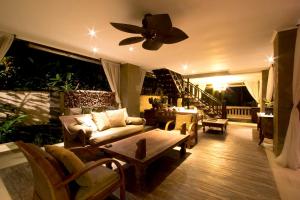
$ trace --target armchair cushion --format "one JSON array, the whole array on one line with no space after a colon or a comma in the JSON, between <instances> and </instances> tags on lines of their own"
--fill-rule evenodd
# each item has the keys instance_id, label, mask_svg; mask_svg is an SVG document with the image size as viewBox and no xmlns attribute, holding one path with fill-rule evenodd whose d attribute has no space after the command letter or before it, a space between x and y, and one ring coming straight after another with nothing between
<instances>
[{"instance_id":1,"label":"armchair cushion","mask_svg":"<svg viewBox=\"0 0 300 200\"><path fill-rule=\"evenodd\" d=\"M183 123L186 123L186 127L189 127L192 122L192 115L188 114L176 114L176 118L175 127L174 129L176 130L180 130Z\"/></svg>"},{"instance_id":2,"label":"armchair cushion","mask_svg":"<svg viewBox=\"0 0 300 200\"><path fill-rule=\"evenodd\" d=\"M86 199L94 193L103 191L108 188L113 184L117 182L120 178L118 174L114 171L104 167L100 166L98 166L88 172L92 178L92 184L88 187L80 187L76 195L75 199L77 200ZM91 165L96 162L92 161L86 164L87 165Z\"/></svg>"},{"instance_id":3,"label":"armchair cushion","mask_svg":"<svg viewBox=\"0 0 300 200\"><path fill-rule=\"evenodd\" d=\"M84 126L89 127L93 130L91 131L95 131L97 130L97 126L96 125L92 119L92 117L88 115L83 115L85 116L81 116L75 117L75 119L79 124Z\"/></svg>"},{"instance_id":4,"label":"armchair cushion","mask_svg":"<svg viewBox=\"0 0 300 200\"><path fill-rule=\"evenodd\" d=\"M55 158L61 162L63 164L70 174L76 173L85 167L85 165L74 153L69 150L62 147L57 146L53 145L45 145L45 150ZM93 182L91 175L88 173L86 173L76 179L77 184L81 186L90 186L94 183Z\"/></svg>"},{"instance_id":5,"label":"armchair cushion","mask_svg":"<svg viewBox=\"0 0 300 200\"><path fill-rule=\"evenodd\" d=\"M92 117L97 127L98 132L99 131L102 131L107 129L111 127L110 121L109 120L105 112L92 112Z\"/></svg>"}]
</instances>

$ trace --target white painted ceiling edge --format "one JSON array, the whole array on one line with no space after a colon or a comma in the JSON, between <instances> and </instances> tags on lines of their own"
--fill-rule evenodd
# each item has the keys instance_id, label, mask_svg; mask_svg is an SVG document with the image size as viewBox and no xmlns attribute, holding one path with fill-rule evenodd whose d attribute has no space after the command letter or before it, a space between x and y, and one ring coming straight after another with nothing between
<instances>
[{"instance_id":1,"label":"white painted ceiling edge","mask_svg":"<svg viewBox=\"0 0 300 200\"><path fill-rule=\"evenodd\" d=\"M272 55L273 50L271 42L273 31L279 31L295 25L300 16L300 0L229 0L223 1L191 0L187 1L177 0L166 0L162 1L156 0L91 0L87 1L81 0L74 1L70 0L49 0L45 1L35 0L1 0L0 13L0 30L14 34L19 38L95 58L103 58L122 63L129 63L137 65L149 70L165 67L182 74L197 74L223 71L238 72L255 72L268 67L266 57ZM118 22L141 25L141 21L145 13L159 14L167 12L170 16L174 26L180 28L189 35L188 39L176 44L166 45L154 52L141 49L141 43L133 44L134 51L130 52L127 46L118 46L118 41L134 35L115 30L109 23ZM90 38L87 33L89 28L94 28L97 33L96 38ZM90 50L94 47L100 48L96 54ZM188 70L182 69L184 64L188 64Z\"/></svg>"},{"instance_id":2,"label":"white painted ceiling edge","mask_svg":"<svg viewBox=\"0 0 300 200\"><path fill-rule=\"evenodd\" d=\"M257 72L259 73L250 73L233 75L217 76L208 77L198 78L191 78L190 81L191 82L196 85L219 84L223 84L227 85L231 83L243 83L244 81L259 82L257 81L261 82L262 78L262 76L261 72Z\"/></svg>"}]
</instances>

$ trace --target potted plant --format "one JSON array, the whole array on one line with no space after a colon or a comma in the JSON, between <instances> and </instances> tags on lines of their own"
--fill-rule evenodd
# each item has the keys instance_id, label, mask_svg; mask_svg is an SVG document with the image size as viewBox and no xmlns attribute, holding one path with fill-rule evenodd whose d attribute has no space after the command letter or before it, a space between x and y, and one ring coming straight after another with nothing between
<instances>
[{"instance_id":1,"label":"potted plant","mask_svg":"<svg viewBox=\"0 0 300 200\"><path fill-rule=\"evenodd\" d=\"M265 100L265 113L266 115L270 115L273 114L273 101L271 101Z\"/></svg>"}]
</instances>

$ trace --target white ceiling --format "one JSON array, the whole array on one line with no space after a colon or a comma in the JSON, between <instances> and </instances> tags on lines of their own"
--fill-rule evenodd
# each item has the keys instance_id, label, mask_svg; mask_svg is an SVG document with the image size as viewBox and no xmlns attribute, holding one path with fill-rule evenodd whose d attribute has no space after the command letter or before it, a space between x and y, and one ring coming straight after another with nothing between
<instances>
[{"instance_id":1,"label":"white ceiling","mask_svg":"<svg viewBox=\"0 0 300 200\"><path fill-rule=\"evenodd\" d=\"M119 62L136 64L148 70L158 68L166 67L183 74L194 74L220 71L241 72L257 71L267 67L266 57L272 55L272 37L276 31L294 27L300 17L300 0L186 0L66 0L0 0L0 30L16 34L20 38L93 57L110 59ZM141 25L141 21L145 13L159 14L168 13L172 20L174 26L180 28L189 35L188 39L176 44L164 45L157 51L149 51L142 48L140 43L132 45L134 51L129 51L129 46L118 46L119 41L132 35L113 28L109 23L117 22ZM93 27L97 32L96 38L90 38L87 31ZM96 54L90 50L94 47L99 48ZM187 71L182 68L184 64L188 65Z\"/></svg>"}]
</instances>

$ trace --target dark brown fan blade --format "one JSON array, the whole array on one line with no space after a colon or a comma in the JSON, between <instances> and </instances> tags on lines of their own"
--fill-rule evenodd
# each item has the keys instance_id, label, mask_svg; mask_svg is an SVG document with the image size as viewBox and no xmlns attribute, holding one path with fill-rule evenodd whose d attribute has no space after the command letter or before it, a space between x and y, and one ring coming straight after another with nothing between
<instances>
[{"instance_id":1,"label":"dark brown fan blade","mask_svg":"<svg viewBox=\"0 0 300 200\"><path fill-rule=\"evenodd\" d=\"M163 36L163 43L168 44L176 43L186 39L188 38L188 35L181 30L175 27L173 27L171 31L167 34Z\"/></svg>"},{"instance_id":2,"label":"dark brown fan blade","mask_svg":"<svg viewBox=\"0 0 300 200\"><path fill-rule=\"evenodd\" d=\"M159 41L155 40L147 39L148 40L144 41L142 45L144 49L151 50L157 50L164 44Z\"/></svg>"},{"instance_id":3,"label":"dark brown fan blade","mask_svg":"<svg viewBox=\"0 0 300 200\"><path fill-rule=\"evenodd\" d=\"M131 37L129 38L123 39L123 40L119 42L119 44L120 46L125 45L127 45L143 41L145 39L142 37Z\"/></svg>"},{"instance_id":4,"label":"dark brown fan blade","mask_svg":"<svg viewBox=\"0 0 300 200\"><path fill-rule=\"evenodd\" d=\"M133 25L120 23L111 23L112 26L119 30L130 33L135 33L140 34L144 32L144 29L141 27Z\"/></svg>"},{"instance_id":5,"label":"dark brown fan blade","mask_svg":"<svg viewBox=\"0 0 300 200\"><path fill-rule=\"evenodd\" d=\"M148 30L155 30L159 33L165 34L172 30L172 23L170 18L168 14L159 14L155 15L151 15L145 16L145 20L146 24L145 28Z\"/></svg>"}]
</instances>

